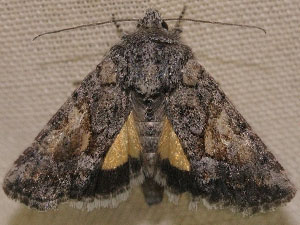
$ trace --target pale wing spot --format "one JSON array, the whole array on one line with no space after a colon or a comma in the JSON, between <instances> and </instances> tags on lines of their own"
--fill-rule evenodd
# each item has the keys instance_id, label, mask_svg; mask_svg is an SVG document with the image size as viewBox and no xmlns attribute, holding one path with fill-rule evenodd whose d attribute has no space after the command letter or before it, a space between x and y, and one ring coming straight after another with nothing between
<instances>
[{"instance_id":1,"label":"pale wing spot","mask_svg":"<svg viewBox=\"0 0 300 225\"><path fill-rule=\"evenodd\" d=\"M80 149L80 151L85 151L87 148L89 144L90 136L91 136L90 133L83 133L82 136L82 143Z\"/></svg>"},{"instance_id":2,"label":"pale wing spot","mask_svg":"<svg viewBox=\"0 0 300 225\"><path fill-rule=\"evenodd\" d=\"M126 122L123 126L120 132L117 136L115 140L106 155L102 167L103 170L107 170L114 169L122 165L128 161L128 155L135 158L139 158L140 153L142 148L140 142L138 134L132 113L131 112Z\"/></svg>"},{"instance_id":3,"label":"pale wing spot","mask_svg":"<svg viewBox=\"0 0 300 225\"><path fill-rule=\"evenodd\" d=\"M84 102L79 109L75 105L68 115L68 119L62 124L61 128L56 130L52 130L46 137L40 147L58 159L64 159L69 158L73 156L79 155L88 148L89 143L91 134L90 131L90 125L88 109L86 104Z\"/></svg>"},{"instance_id":4,"label":"pale wing spot","mask_svg":"<svg viewBox=\"0 0 300 225\"><path fill-rule=\"evenodd\" d=\"M197 61L193 60L189 60L186 64L184 68L182 69L183 79L183 83L189 86L196 86L199 81L198 77L201 71L202 71L202 67L201 66Z\"/></svg>"},{"instance_id":5,"label":"pale wing spot","mask_svg":"<svg viewBox=\"0 0 300 225\"><path fill-rule=\"evenodd\" d=\"M101 82L103 84L115 84L116 82L117 76L116 69L114 64L111 59L107 59L102 62L100 74Z\"/></svg>"},{"instance_id":6,"label":"pale wing spot","mask_svg":"<svg viewBox=\"0 0 300 225\"><path fill-rule=\"evenodd\" d=\"M249 140L245 136L239 135L234 133L232 128L233 124L229 123L229 118L225 110L222 111L217 118L211 118L208 122L208 126L205 133L205 149L206 153L220 160L228 160L234 163L245 163L250 160L252 156L251 145Z\"/></svg>"},{"instance_id":7,"label":"pale wing spot","mask_svg":"<svg viewBox=\"0 0 300 225\"><path fill-rule=\"evenodd\" d=\"M190 165L185 155L182 147L178 138L173 129L171 124L167 118L166 118L164 122L163 128L159 143L158 151L160 155L161 159L168 159L171 165L181 170L188 171L190 171Z\"/></svg>"}]
</instances>

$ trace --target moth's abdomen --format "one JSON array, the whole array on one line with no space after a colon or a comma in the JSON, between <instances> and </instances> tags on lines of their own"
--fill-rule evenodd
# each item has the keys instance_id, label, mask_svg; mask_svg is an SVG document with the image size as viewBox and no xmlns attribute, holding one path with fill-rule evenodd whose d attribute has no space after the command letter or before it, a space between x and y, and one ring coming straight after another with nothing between
<instances>
[{"instance_id":1,"label":"moth's abdomen","mask_svg":"<svg viewBox=\"0 0 300 225\"><path fill-rule=\"evenodd\" d=\"M159 160L158 155L158 143L160 138L162 127L162 121L146 121L148 122L142 121L138 121L140 122L137 122L142 148L141 157L143 168L144 173L146 176L153 177L155 174L158 161Z\"/></svg>"},{"instance_id":2,"label":"moth's abdomen","mask_svg":"<svg viewBox=\"0 0 300 225\"><path fill-rule=\"evenodd\" d=\"M145 153L148 152L156 152L157 150L159 138L161 133L162 125L162 121L151 121L143 122L145 121L141 121L137 123L138 127L141 142Z\"/></svg>"},{"instance_id":3,"label":"moth's abdomen","mask_svg":"<svg viewBox=\"0 0 300 225\"><path fill-rule=\"evenodd\" d=\"M154 180L159 164L159 158L158 147L162 130L164 113L164 100L163 95L155 99L144 99L140 96L136 95L136 93L132 93L133 113L137 127L138 132L140 141L142 148L140 156L141 161L142 165L142 170L145 177L145 180L142 186L143 193L146 201L149 205L156 204L162 201L164 188L155 182Z\"/></svg>"},{"instance_id":4,"label":"moth's abdomen","mask_svg":"<svg viewBox=\"0 0 300 225\"><path fill-rule=\"evenodd\" d=\"M162 130L163 121L164 113L164 100L163 96L152 99L146 99L139 95L133 92L131 96L132 96L133 113L138 130L140 140L142 148L141 155L142 165L145 176L150 177L154 177L157 166L158 160L158 145Z\"/></svg>"},{"instance_id":5,"label":"moth's abdomen","mask_svg":"<svg viewBox=\"0 0 300 225\"><path fill-rule=\"evenodd\" d=\"M155 176L159 165L159 157L158 148L162 129L163 121L139 121L137 123L140 136L140 139L142 147L141 155L142 169L145 176L145 180L142 186L143 193L146 201L149 205L156 204L162 201L164 188L154 181Z\"/></svg>"}]
</instances>

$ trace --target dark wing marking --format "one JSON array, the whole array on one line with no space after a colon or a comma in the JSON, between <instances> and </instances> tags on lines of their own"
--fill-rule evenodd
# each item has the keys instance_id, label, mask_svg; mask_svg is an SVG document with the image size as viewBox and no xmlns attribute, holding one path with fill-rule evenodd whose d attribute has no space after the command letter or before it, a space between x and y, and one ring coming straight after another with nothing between
<instances>
[{"instance_id":1,"label":"dark wing marking","mask_svg":"<svg viewBox=\"0 0 300 225\"><path fill-rule=\"evenodd\" d=\"M166 114L172 125L190 164L190 171L181 170L172 165L169 160L163 160L161 166L161 173L165 180L164 182L171 192L176 194L187 191L193 195L193 204L203 198L207 203L217 206L230 206L244 212L253 213L259 210L265 210L289 201L295 194L296 190L287 177L282 167L268 150L262 141L252 130L246 121L237 111L209 74L194 60L189 60L183 70L183 83L167 98Z\"/></svg>"},{"instance_id":2,"label":"dark wing marking","mask_svg":"<svg viewBox=\"0 0 300 225\"><path fill-rule=\"evenodd\" d=\"M29 206L41 210L46 210L56 207L59 202L71 199L83 200L97 197L101 199L105 188L105 195L119 193L129 185L129 173L136 173L139 169L139 164L135 161L129 164L128 160L118 167L113 169L104 171L101 169L106 155L129 115L131 107L127 96L116 83L116 73L113 62L107 57L95 70L86 77L79 87L52 118L36 138L33 144L27 148L14 164L13 168L7 173L3 186L5 193L12 198L17 199ZM105 177L109 177L110 184L104 182ZM101 202L101 206L107 204Z\"/></svg>"}]
</instances>

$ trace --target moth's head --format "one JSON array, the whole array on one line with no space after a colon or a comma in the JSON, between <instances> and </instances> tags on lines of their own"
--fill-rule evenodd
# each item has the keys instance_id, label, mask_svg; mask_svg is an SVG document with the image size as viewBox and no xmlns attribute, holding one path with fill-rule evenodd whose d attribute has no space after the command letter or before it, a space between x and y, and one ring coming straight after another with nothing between
<instances>
[{"instance_id":1,"label":"moth's head","mask_svg":"<svg viewBox=\"0 0 300 225\"><path fill-rule=\"evenodd\" d=\"M166 22L162 19L158 11L153 9L148 9L145 14L144 18L139 20L137 25L138 29L139 27L148 28L155 28L168 30L168 26Z\"/></svg>"}]
</instances>

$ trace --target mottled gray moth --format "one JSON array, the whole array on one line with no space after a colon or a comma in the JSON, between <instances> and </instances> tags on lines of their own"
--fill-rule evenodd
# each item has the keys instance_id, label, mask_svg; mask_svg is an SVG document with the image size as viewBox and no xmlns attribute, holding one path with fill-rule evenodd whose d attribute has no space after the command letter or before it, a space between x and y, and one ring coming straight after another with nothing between
<instances>
[{"instance_id":1,"label":"mottled gray moth","mask_svg":"<svg viewBox=\"0 0 300 225\"><path fill-rule=\"evenodd\" d=\"M116 207L118 203L125 200L133 186L141 185L146 202L150 205L161 202L165 190L171 200L176 200L183 192L188 192L191 197L190 207L196 207L198 202L202 200L214 206L227 206L240 212L251 213L267 210L288 202L294 197L296 190L281 166L222 91L216 82L196 60L190 48L180 41L180 31L176 28L169 30L166 22L162 19L157 11L149 9L138 23L135 32L123 36L119 44L114 45L95 70L88 75L37 136L34 141L15 162L12 168L5 177L3 188L8 196L38 210L54 209L61 202L73 200L75 206L89 210L98 207Z\"/></svg>"}]
</instances>

